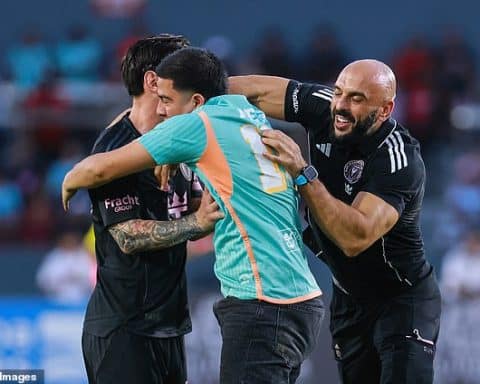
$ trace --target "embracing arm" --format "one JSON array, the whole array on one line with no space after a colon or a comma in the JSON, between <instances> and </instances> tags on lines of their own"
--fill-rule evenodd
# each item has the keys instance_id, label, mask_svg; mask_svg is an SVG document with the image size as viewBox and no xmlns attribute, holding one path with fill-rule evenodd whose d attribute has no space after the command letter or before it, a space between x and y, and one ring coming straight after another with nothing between
<instances>
[{"instance_id":1,"label":"embracing arm","mask_svg":"<svg viewBox=\"0 0 480 384\"><path fill-rule=\"evenodd\" d=\"M191 239L209 233L203 231L196 219L194 214L192 214L180 219L171 221L165 221L143 220L139 219L131 220L114 225L108 229L110 233L120 248L124 253L129 254L144 251L149 251L167 248Z\"/></svg>"},{"instance_id":2,"label":"embracing arm","mask_svg":"<svg viewBox=\"0 0 480 384\"><path fill-rule=\"evenodd\" d=\"M127 254L144 251L156 250L170 247L188 240L195 240L204 236L212 232L216 222L220 219L224 217L218 206L209 193L205 191L202 197L198 210L194 213L179 219L170 221L164 221L133 219L113 225L108 230L122 251Z\"/></svg>"},{"instance_id":3,"label":"embracing arm","mask_svg":"<svg viewBox=\"0 0 480 384\"><path fill-rule=\"evenodd\" d=\"M394 207L372 193L366 192L359 192L351 205L346 204L332 196L322 182L317 179L300 187L299 190L312 214L315 221L324 233L349 257L354 257L364 251L393 227L399 218L398 212ZM307 164L302 156L299 146L288 136L277 130L262 131L262 139L265 144L275 149L277 153L264 153L265 157L284 166L293 177L297 177L302 169Z\"/></svg>"},{"instance_id":4,"label":"embracing arm","mask_svg":"<svg viewBox=\"0 0 480 384\"><path fill-rule=\"evenodd\" d=\"M245 76L235 76L229 77L229 93L245 95L251 103L255 105L271 117L283 120L285 119L285 97L288 84L290 80L285 78L272 76L256 75L249 75Z\"/></svg>"},{"instance_id":5,"label":"embracing arm","mask_svg":"<svg viewBox=\"0 0 480 384\"><path fill-rule=\"evenodd\" d=\"M95 154L88 157L76 164L72 170L68 172L64 179L62 186L62 200L65 211L68 209L68 203L79 188L96 188L113 180L146 169L155 167L155 162L142 145L136 141L134 141L122 147L109 152Z\"/></svg>"},{"instance_id":6,"label":"embracing arm","mask_svg":"<svg viewBox=\"0 0 480 384\"><path fill-rule=\"evenodd\" d=\"M322 182L316 180L299 188L300 192L311 212L315 221L326 235L349 257L354 257L364 251L391 229L398 220L399 215L395 208L380 198L368 192L359 192L351 206L333 197L327 190Z\"/></svg>"}]
</instances>

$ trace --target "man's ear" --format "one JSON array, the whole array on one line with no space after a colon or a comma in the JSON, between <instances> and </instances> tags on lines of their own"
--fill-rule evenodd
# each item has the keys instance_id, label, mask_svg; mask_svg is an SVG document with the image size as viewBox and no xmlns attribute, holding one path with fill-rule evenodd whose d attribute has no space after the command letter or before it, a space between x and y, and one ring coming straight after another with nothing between
<instances>
[{"instance_id":1,"label":"man's ear","mask_svg":"<svg viewBox=\"0 0 480 384\"><path fill-rule=\"evenodd\" d=\"M156 92L157 90L157 77L156 73L152 70L149 70L145 72L144 77L144 87L145 91Z\"/></svg>"},{"instance_id":2,"label":"man's ear","mask_svg":"<svg viewBox=\"0 0 480 384\"><path fill-rule=\"evenodd\" d=\"M195 108L196 108L205 104L205 99L202 94L196 93L192 95L192 100L194 107Z\"/></svg>"},{"instance_id":3,"label":"man's ear","mask_svg":"<svg viewBox=\"0 0 480 384\"><path fill-rule=\"evenodd\" d=\"M388 119L391 115L393 111L395 105L393 100L389 101L383 105L380 111L379 118L380 118L382 122Z\"/></svg>"}]
</instances>

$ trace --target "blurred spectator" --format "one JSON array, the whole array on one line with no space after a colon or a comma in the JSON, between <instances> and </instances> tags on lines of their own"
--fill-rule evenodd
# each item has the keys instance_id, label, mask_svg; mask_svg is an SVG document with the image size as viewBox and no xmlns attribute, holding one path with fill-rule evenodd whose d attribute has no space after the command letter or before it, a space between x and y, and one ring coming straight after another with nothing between
<instances>
[{"instance_id":1,"label":"blurred spectator","mask_svg":"<svg viewBox=\"0 0 480 384\"><path fill-rule=\"evenodd\" d=\"M223 35L212 35L201 45L206 49L214 53L218 57L222 60L226 67L228 75L234 75L238 73L236 66L235 58L233 56L233 44L231 40L227 37Z\"/></svg>"},{"instance_id":2,"label":"blurred spectator","mask_svg":"<svg viewBox=\"0 0 480 384\"><path fill-rule=\"evenodd\" d=\"M21 214L21 218L20 233L16 234L16 239L22 241L30 246L43 246L49 244L52 240L53 235L58 229L60 227L53 209L50 200L46 194L40 190L27 197L26 201L25 208Z\"/></svg>"},{"instance_id":3,"label":"blurred spectator","mask_svg":"<svg viewBox=\"0 0 480 384\"><path fill-rule=\"evenodd\" d=\"M89 35L85 26L79 25L73 25L69 30L67 34L67 38L59 42L55 50L55 57L58 70L58 75L63 79L67 81L89 83L100 79L100 67L102 56L102 48L98 40Z\"/></svg>"},{"instance_id":4,"label":"blurred spectator","mask_svg":"<svg viewBox=\"0 0 480 384\"><path fill-rule=\"evenodd\" d=\"M2 152L1 160L10 175L14 175L21 169L29 168L30 169L35 169L38 173L40 167L45 165L50 159L44 159L40 148L34 137L27 132L23 131L11 131L7 142L7 146L1 148Z\"/></svg>"},{"instance_id":5,"label":"blurred spectator","mask_svg":"<svg viewBox=\"0 0 480 384\"><path fill-rule=\"evenodd\" d=\"M110 60L107 62L108 70L108 79L111 81L121 82L121 77L120 64L129 47L139 40L154 35L147 28L148 23L142 18L130 19L131 25L129 30L118 42L113 48L113 53L115 60Z\"/></svg>"},{"instance_id":6,"label":"blurred spectator","mask_svg":"<svg viewBox=\"0 0 480 384\"><path fill-rule=\"evenodd\" d=\"M259 45L255 47L252 55L258 62L260 73L291 78L294 72L293 64L291 60L292 56L282 31L278 28L272 27L266 31L260 39Z\"/></svg>"},{"instance_id":7,"label":"blurred spectator","mask_svg":"<svg viewBox=\"0 0 480 384\"><path fill-rule=\"evenodd\" d=\"M65 115L68 110L69 105L65 98L60 97L56 80L51 76L49 76L41 82L38 87L30 91L26 97L22 105L24 116L26 117L25 126L32 130L36 142L42 149L44 156L50 161L62 146L65 139L67 128L66 130L64 119Z\"/></svg>"},{"instance_id":8,"label":"blurred spectator","mask_svg":"<svg viewBox=\"0 0 480 384\"><path fill-rule=\"evenodd\" d=\"M329 25L321 25L316 28L309 41L306 47L302 65L303 69L303 78L307 81L317 82L328 85L333 84L339 72L347 63L347 59L344 50L340 44L334 31Z\"/></svg>"},{"instance_id":9,"label":"blurred spectator","mask_svg":"<svg viewBox=\"0 0 480 384\"><path fill-rule=\"evenodd\" d=\"M69 225L84 225L85 221L89 221L89 217L91 205L87 190L79 191L71 201L68 218L64 218L64 213L60 201L62 180L66 174L84 155L83 143L78 140L71 139L59 148L60 154L53 160L52 160L46 170L45 177L45 188L48 197L53 204L53 214L60 217L61 220L68 220Z\"/></svg>"},{"instance_id":10,"label":"blurred spectator","mask_svg":"<svg viewBox=\"0 0 480 384\"><path fill-rule=\"evenodd\" d=\"M137 15L142 12L146 5L147 0L90 0L90 4L91 4L95 12L105 17L118 18L129 18Z\"/></svg>"},{"instance_id":11,"label":"blurred spectator","mask_svg":"<svg viewBox=\"0 0 480 384\"><path fill-rule=\"evenodd\" d=\"M466 300L476 299L480 300L480 227L467 232L462 241L448 252L444 258L441 277L441 286L443 290L443 298L448 302L460 302Z\"/></svg>"},{"instance_id":12,"label":"blurred spectator","mask_svg":"<svg viewBox=\"0 0 480 384\"><path fill-rule=\"evenodd\" d=\"M7 175L1 168L0 171L0 228L1 226L0 235L0 243L8 243L15 240L15 236L18 232L19 218L18 214L23 208L24 203L22 194L20 189Z\"/></svg>"},{"instance_id":13,"label":"blurred spectator","mask_svg":"<svg viewBox=\"0 0 480 384\"><path fill-rule=\"evenodd\" d=\"M47 76L53 72L53 65L51 57L46 44L38 30L31 26L21 37L21 41L16 43L7 49L6 56L8 71L13 82L18 86L24 89L31 89L39 85Z\"/></svg>"},{"instance_id":14,"label":"blurred spectator","mask_svg":"<svg viewBox=\"0 0 480 384\"><path fill-rule=\"evenodd\" d=\"M45 190L50 203L53 217L68 223L69 225L81 227L90 220L90 211L91 205L87 190L79 191L71 201L68 218L65 218L60 199L63 179L67 173L85 154L82 142L72 138L59 148L60 152L57 157L50 162L45 172Z\"/></svg>"},{"instance_id":15,"label":"blurred spectator","mask_svg":"<svg viewBox=\"0 0 480 384\"><path fill-rule=\"evenodd\" d=\"M50 197L56 199L60 196L63 179L66 174L83 156L84 151L80 142L74 140L70 140L62 147L59 148L60 152L57 158L51 162L46 172L46 187Z\"/></svg>"},{"instance_id":16,"label":"blurred spectator","mask_svg":"<svg viewBox=\"0 0 480 384\"><path fill-rule=\"evenodd\" d=\"M446 188L446 200L448 205L452 210L456 218L459 225L466 226L480 225L480 151L477 149L462 154L454 161L454 181Z\"/></svg>"},{"instance_id":17,"label":"blurred spectator","mask_svg":"<svg viewBox=\"0 0 480 384\"><path fill-rule=\"evenodd\" d=\"M477 83L475 76L475 58L471 47L469 47L467 42L459 32L452 28L447 28L443 33L442 39L437 50L436 88L437 102L432 125L435 126L436 136L448 140L452 138L453 132L450 120L451 112L452 108L461 103L468 103L474 100Z\"/></svg>"},{"instance_id":18,"label":"blurred spectator","mask_svg":"<svg viewBox=\"0 0 480 384\"><path fill-rule=\"evenodd\" d=\"M10 180L4 173L0 168L0 220L5 221L11 220L15 214L23 208L22 194L19 186Z\"/></svg>"},{"instance_id":19,"label":"blurred spectator","mask_svg":"<svg viewBox=\"0 0 480 384\"><path fill-rule=\"evenodd\" d=\"M125 55L129 47L139 40L154 34L150 33L146 27L148 23L141 19L136 19L132 21L132 25L129 32L119 41L115 48L115 54L117 61L118 66L119 66L122 59ZM118 73L119 72L118 67L114 70ZM117 78L120 80L120 77Z\"/></svg>"},{"instance_id":20,"label":"blurred spectator","mask_svg":"<svg viewBox=\"0 0 480 384\"><path fill-rule=\"evenodd\" d=\"M46 76L38 85L38 87L30 91L26 96L23 102L23 107L28 110L33 109L40 109L42 108L48 110L52 109L55 110L64 110L68 105L67 101L64 98L60 97L57 87L57 84L53 76Z\"/></svg>"},{"instance_id":21,"label":"blurred spectator","mask_svg":"<svg viewBox=\"0 0 480 384\"><path fill-rule=\"evenodd\" d=\"M17 171L17 175L15 181L19 188L21 189L23 196L29 196L33 194L39 190L41 183L43 183L43 178L42 180L43 175L41 175L32 168L30 167L26 167Z\"/></svg>"},{"instance_id":22,"label":"blurred spectator","mask_svg":"<svg viewBox=\"0 0 480 384\"><path fill-rule=\"evenodd\" d=\"M471 96L475 86L475 58L472 50L463 36L455 29L450 27L445 30L442 37L441 43L438 49L438 55L439 67L437 71L439 76L438 81L441 88L446 89L451 96L452 101L456 99L464 99L468 96Z\"/></svg>"},{"instance_id":23,"label":"blurred spectator","mask_svg":"<svg viewBox=\"0 0 480 384\"><path fill-rule=\"evenodd\" d=\"M192 322L194 326L192 333L186 336L186 346L187 356L195 356L195 359L187 359L188 364L189 380L192 384L199 384L204 383L215 384L219 384L219 375L220 355L222 343L219 327L211 309L216 301L220 299L218 293L205 293L193 301L195 304L191 311ZM196 378L201 378L201 380L196 380Z\"/></svg>"},{"instance_id":24,"label":"blurred spectator","mask_svg":"<svg viewBox=\"0 0 480 384\"><path fill-rule=\"evenodd\" d=\"M413 36L399 52L394 59L393 67L397 77L399 91L402 95L405 124L416 138L424 145L435 133L432 126L433 113L435 106L435 102L433 86L433 70L435 66L434 56L432 50L426 41L420 36Z\"/></svg>"},{"instance_id":25,"label":"blurred spectator","mask_svg":"<svg viewBox=\"0 0 480 384\"><path fill-rule=\"evenodd\" d=\"M95 237L93 224L91 224L88 230L85 234L82 239L83 245L85 249L89 255L92 261L92 266L90 276L92 282L92 286L96 285L96 280L97 264L96 260L95 241Z\"/></svg>"},{"instance_id":26,"label":"blurred spectator","mask_svg":"<svg viewBox=\"0 0 480 384\"><path fill-rule=\"evenodd\" d=\"M480 330L478 326L480 318L480 225L466 233L461 242L450 250L445 257L440 281L443 295L446 303L442 320L442 331L443 336L440 340L437 351L437 384L477 384L480 376L480 367L478 363L478 357L480 353Z\"/></svg>"},{"instance_id":27,"label":"blurred spectator","mask_svg":"<svg viewBox=\"0 0 480 384\"><path fill-rule=\"evenodd\" d=\"M409 91L425 87L429 87L432 85L434 64L435 64L432 49L427 41L421 36L415 35L407 41L403 48L399 49L394 60L394 67L397 79L402 89Z\"/></svg>"},{"instance_id":28,"label":"blurred spectator","mask_svg":"<svg viewBox=\"0 0 480 384\"><path fill-rule=\"evenodd\" d=\"M435 213L436 218L432 223L433 236L434 240L431 247L442 254L454 244L460 242L464 233L465 233L471 228L476 226L480 228L480 153L476 150L469 150L463 149L457 158L450 158L450 162L453 163L451 172L445 173L445 166L441 177L435 177L433 172L431 183L436 182L442 184L440 203L438 208ZM440 162L442 158L437 158L436 163Z\"/></svg>"},{"instance_id":29,"label":"blurred spectator","mask_svg":"<svg viewBox=\"0 0 480 384\"><path fill-rule=\"evenodd\" d=\"M83 246L79 234L74 232L66 231L60 235L53 249L47 253L37 273L37 283L40 289L50 298L67 302L86 300L90 294L93 288L91 277L91 270L94 265L90 256Z\"/></svg>"},{"instance_id":30,"label":"blurred spectator","mask_svg":"<svg viewBox=\"0 0 480 384\"><path fill-rule=\"evenodd\" d=\"M95 237L93 224L92 223L89 227L89 228L83 237L82 242L83 240L83 245L85 249L90 255L93 261L95 261L96 254L95 249Z\"/></svg>"}]
</instances>

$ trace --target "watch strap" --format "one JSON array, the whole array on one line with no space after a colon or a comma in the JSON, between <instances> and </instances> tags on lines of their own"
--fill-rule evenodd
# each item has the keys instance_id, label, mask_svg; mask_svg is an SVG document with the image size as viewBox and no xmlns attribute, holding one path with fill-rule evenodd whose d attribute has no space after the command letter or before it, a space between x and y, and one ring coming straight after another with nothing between
<instances>
[{"instance_id":1,"label":"watch strap","mask_svg":"<svg viewBox=\"0 0 480 384\"><path fill-rule=\"evenodd\" d=\"M294 179L294 181L295 185L300 186L307 184L308 182L307 178L301 173Z\"/></svg>"}]
</instances>

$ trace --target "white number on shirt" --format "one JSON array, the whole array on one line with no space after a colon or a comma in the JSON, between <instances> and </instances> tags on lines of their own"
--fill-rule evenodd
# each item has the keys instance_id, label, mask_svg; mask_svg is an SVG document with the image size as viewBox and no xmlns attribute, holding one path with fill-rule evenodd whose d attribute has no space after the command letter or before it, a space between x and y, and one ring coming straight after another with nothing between
<instances>
[{"instance_id":1,"label":"white number on shirt","mask_svg":"<svg viewBox=\"0 0 480 384\"><path fill-rule=\"evenodd\" d=\"M265 158L262 154L272 150L265 146L261 140L258 128L252 125L245 125L241 127L241 132L244 139L249 144L258 164L260 171L260 178L264 192L273 193L284 191L287 187L287 178L289 175L279 167L279 165Z\"/></svg>"}]
</instances>

